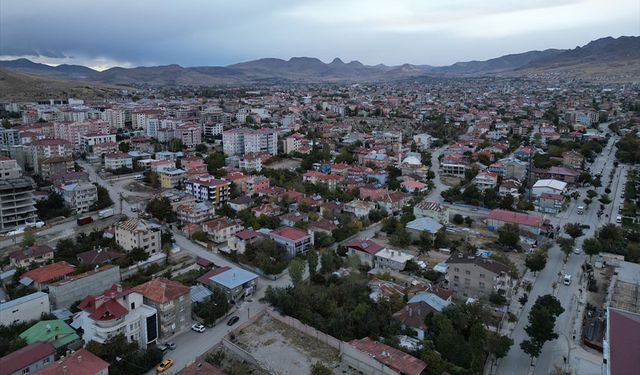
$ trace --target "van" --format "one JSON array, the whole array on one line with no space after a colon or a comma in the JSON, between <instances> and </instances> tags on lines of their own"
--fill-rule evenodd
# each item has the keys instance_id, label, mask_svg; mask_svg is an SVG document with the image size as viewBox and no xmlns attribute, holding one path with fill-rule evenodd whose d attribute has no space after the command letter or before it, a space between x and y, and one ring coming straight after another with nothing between
<instances>
[{"instance_id":1,"label":"van","mask_svg":"<svg viewBox=\"0 0 640 375\"><path fill-rule=\"evenodd\" d=\"M571 284L571 277L572 279L571 275L567 274L565 274L563 280L563 284L568 286L569 285Z\"/></svg>"},{"instance_id":2,"label":"van","mask_svg":"<svg viewBox=\"0 0 640 375\"><path fill-rule=\"evenodd\" d=\"M622 217L619 215L617 215L616 219L616 223L619 224L622 222Z\"/></svg>"},{"instance_id":3,"label":"van","mask_svg":"<svg viewBox=\"0 0 640 375\"><path fill-rule=\"evenodd\" d=\"M577 208L577 213L578 215L582 215L584 212L584 206L580 205Z\"/></svg>"}]
</instances>

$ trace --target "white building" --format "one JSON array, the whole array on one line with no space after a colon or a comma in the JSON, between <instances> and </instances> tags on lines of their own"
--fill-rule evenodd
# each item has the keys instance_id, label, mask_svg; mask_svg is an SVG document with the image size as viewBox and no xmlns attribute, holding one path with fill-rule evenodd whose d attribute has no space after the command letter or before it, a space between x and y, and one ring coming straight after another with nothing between
<instances>
[{"instance_id":1,"label":"white building","mask_svg":"<svg viewBox=\"0 0 640 375\"><path fill-rule=\"evenodd\" d=\"M5 156L0 155L0 179L9 179L20 178L22 175L22 170L18 164L16 160L11 159Z\"/></svg>"},{"instance_id":2,"label":"white building","mask_svg":"<svg viewBox=\"0 0 640 375\"><path fill-rule=\"evenodd\" d=\"M80 141L80 146L82 150L88 151L92 147L97 144L116 143L116 134L87 134L81 136Z\"/></svg>"},{"instance_id":3,"label":"white building","mask_svg":"<svg viewBox=\"0 0 640 375\"><path fill-rule=\"evenodd\" d=\"M50 305L49 294L40 291L9 301L0 303L0 325L9 326L16 323L27 322L41 319L42 314L46 314L50 313Z\"/></svg>"},{"instance_id":4,"label":"white building","mask_svg":"<svg viewBox=\"0 0 640 375\"><path fill-rule=\"evenodd\" d=\"M135 248L141 248L150 255L159 253L161 249L161 231L160 226L138 219L133 218L120 222L115 225L115 235L116 241L121 247L127 251L131 251Z\"/></svg>"},{"instance_id":5,"label":"white building","mask_svg":"<svg viewBox=\"0 0 640 375\"><path fill-rule=\"evenodd\" d=\"M555 194L564 194L567 190L567 183L558 180L550 179L543 179L536 181L532 188L532 195L535 197L539 197L542 193Z\"/></svg>"},{"instance_id":6,"label":"white building","mask_svg":"<svg viewBox=\"0 0 640 375\"><path fill-rule=\"evenodd\" d=\"M62 185L58 188L66 204L78 214L84 213L90 211L90 207L98 200L97 187L91 183L83 182L74 182Z\"/></svg>"},{"instance_id":7,"label":"white building","mask_svg":"<svg viewBox=\"0 0 640 375\"><path fill-rule=\"evenodd\" d=\"M203 132L205 137L210 138L223 133L223 124L221 123L205 123L203 126Z\"/></svg>"},{"instance_id":8,"label":"white building","mask_svg":"<svg viewBox=\"0 0 640 375\"><path fill-rule=\"evenodd\" d=\"M497 174L493 172L479 172L474 178L472 182L478 189L478 190L483 191L487 189L492 189L496 187L498 179Z\"/></svg>"},{"instance_id":9,"label":"white building","mask_svg":"<svg viewBox=\"0 0 640 375\"><path fill-rule=\"evenodd\" d=\"M264 128L256 130L247 128L239 128L230 130L223 131L223 150L226 155L235 155L249 153L255 153L266 152L272 155L277 155L277 151L278 135L276 130Z\"/></svg>"},{"instance_id":10,"label":"white building","mask_svg":"<svg viewBox=\"0 0 640 375\"><path fill-rule=\"evenodd\" d=\"M133 158L126 153L112 153L110 154L106 154L104 158L104 168L107 170L116 170L122 168L126 168L133 169Z\"/></svg>"},{"instance_id":11,"label":"white building","mask_svg":"<svg viewBox=\"0 0 640 375\"><path fill-rule=\"evenodd\" d=\"M375 266L381 268L385 269L389 269L397 271L402 271L405 267L407 262L415 258L414 256L400 251L383 248L383 249L374 254L374 258Z\"/></svg>"}]
</instances>

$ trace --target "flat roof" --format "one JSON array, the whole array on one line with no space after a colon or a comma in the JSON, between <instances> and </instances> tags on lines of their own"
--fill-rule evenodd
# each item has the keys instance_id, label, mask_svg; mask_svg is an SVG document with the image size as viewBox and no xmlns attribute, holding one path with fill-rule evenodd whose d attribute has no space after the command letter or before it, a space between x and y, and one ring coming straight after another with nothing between
<instances>
[{"instance_id":1,"label":"flat roof","mask_svg":"<svg viewBox=\"0 0 640 375\"><path fill-rule=\"evenodd\" d=\"M224 272L217 275L211 277L210 280L225 287L229 289L233 289L246 283L258 278L258 275L240 268L232 267L232 268Z\"/></svg>"}]
</instances>

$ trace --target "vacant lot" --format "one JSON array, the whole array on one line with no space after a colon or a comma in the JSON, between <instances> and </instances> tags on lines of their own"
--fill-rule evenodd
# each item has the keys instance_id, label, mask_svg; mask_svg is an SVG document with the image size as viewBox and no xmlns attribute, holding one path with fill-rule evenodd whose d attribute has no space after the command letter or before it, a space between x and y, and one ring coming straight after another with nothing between
<instances>
[{"instance_id":1,"label":"vacant lot","mask_svg":"<svg viewBox=\"0 0 640 375\"><path fill-rule=\"evenodd\" d=\"M273 163L271 163L265 167L278 170L282 169L289 170L294 170L299 167L301 163L299 160L291 159L283 159Z\"/></svg>"},{"instance_id":2,"label":"vacant lot","mask_svg":"<svg viewBox=\"0 0 640 375\"><path fill-rule=\"evenodd\" d=\"M320 342L276 320L265 314L253 324L243 329L236 338L236 343L249 352L260 362L265 369L274 374L309 374L312 365L317 362L321 362L326 366L333 369L334 373L351 373L347 367L340 364L339 352L331 347Z\"/></svg>"}]
</instances>

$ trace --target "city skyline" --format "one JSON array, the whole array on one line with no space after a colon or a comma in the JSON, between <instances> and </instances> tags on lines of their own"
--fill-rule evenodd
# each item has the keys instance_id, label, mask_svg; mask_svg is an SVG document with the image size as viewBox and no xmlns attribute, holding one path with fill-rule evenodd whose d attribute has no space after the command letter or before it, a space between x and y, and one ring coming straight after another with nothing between
<instances>
[{"instance_id":1,"label":"city skyline","mask_svg":"<svg viewBox=\"0 0 640 375\"><path fill-rule=\"evenodd\" d=\"M415 1L389 4L383 1L352 0L347 2L267 1L253 4L243 0L229 5L222 2L191 2L189 7L176 3L152 4L144 1L131 4L118 1L101 4L68 1L61 3L32 2L27 6L13 0L0 3L0 60L25 57L37 62L55 65L65 63L85 65L100 70L116 66L126 67L177 64L184 66L220 66L267 57L287 59L296 56L316 57L327 63L337 56L346 62L357 60L368 65L384 64L395 65L406 63L440 66L462 61L489 59L503 55L550 48L569 49L602 37L640 34L640 3L628 0L618 0L606 3L591 0L525 1L514 4L502 1L491 1L480 4L468 1L422 3Z\"/></svg>"}]
</instances>

